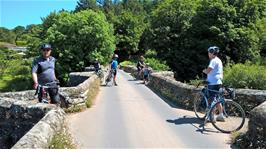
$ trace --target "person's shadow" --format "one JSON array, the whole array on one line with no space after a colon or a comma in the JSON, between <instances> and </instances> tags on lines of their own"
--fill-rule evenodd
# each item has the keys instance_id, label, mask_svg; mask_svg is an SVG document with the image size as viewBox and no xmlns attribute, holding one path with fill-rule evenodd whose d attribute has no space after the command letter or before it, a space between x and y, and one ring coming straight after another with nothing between
<instances>
[{"instance_id":1,"label":"person's shadow","mask_svg":"<svg viewBox=\"0 0 266 149\"><path fill-rule=\"evenodd\" d=\"M195 117L188 116L185 116L181 117L177 119L171 120L172 119L165 120L169 123L172 123L176 125L189 124L193 126L197 129L196 131L201 133L204 134L209 134L206 132L212 132L219 133L219 131L211 129L212 128L206 128L204 125L204 121L199 119Z\"/></svg>"}]
</instances>

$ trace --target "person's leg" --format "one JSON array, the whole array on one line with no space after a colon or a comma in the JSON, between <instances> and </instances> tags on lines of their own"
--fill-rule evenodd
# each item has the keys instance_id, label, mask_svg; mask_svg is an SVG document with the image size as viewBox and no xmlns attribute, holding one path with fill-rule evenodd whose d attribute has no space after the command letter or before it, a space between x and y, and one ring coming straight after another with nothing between
<instances>
[{"instance_id":1,"label":"person's leg","mask_svg":"<svg viewBox=\"0 0 266 149\"><path fill-rule=\"evenodd\" d=\"M216 93L218 92L220 88L220 85L212 85L208 86L209 88L210 89L216 91L217 91L217 92L212 92L210 91L209 93L211 101L211 103L214 99L215 101L219 93ZM223 108L221 104L217 104L216 107L218 111L219 114L218 115L216 118L217 121L224 121L223 112Z\"/></svg>"},{"instance_id":2,"label":"person's leg","mask_svg":"<svg viewBox=\"0 0 266 149\"><path fill-rule=\"evenodd\" d=\"M40 88L40 91L38 93L38 101L41 102L42 102L43 92L43 88Z\"/></svg>"},{"instance_id":3,"label":"person's leg","mask_svg":"<svg viewBox=\"0 0 266 149\"><path fill-rule=\"evenodd\" d=\"M48 91L49 95L51 99L51 103L54 104L60 105L60 98L58 90L58 88L49 88L49 91L48 89L49 93Z\"/></svg>"},{"instance_id":4,"label":"person's leg","mask_svg":"<svg viewBox=\"0 0 266 149\"><path fill-rule=\"evenodd\" d=\"M114 76L113 80L115 85L117 86L116 80L117 70L114 70Z\"/></svg>"},{"instance_id":5,"label":"person's leg","mask_svg":"<svg viewBox=\"0 0 266 149\"><path fill-rule=\"evenodd\" d=\"M148 80L147 79L148 76L146 75L144 75L143 83L145 84Z\"/></svg>"}]
</instances>

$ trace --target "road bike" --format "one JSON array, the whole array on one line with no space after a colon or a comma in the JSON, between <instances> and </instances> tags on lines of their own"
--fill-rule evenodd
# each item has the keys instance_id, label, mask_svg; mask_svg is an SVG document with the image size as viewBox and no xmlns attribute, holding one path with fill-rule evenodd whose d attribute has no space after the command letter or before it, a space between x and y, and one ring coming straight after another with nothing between
<instances>
[{"instance_id":1,"label":"road bike","mask_svg":"<svg viewBox=\"0 0 266 149\"><path fill-rule=\"evenodd\" d=\"M215 128L220 131L224 133L231 133L231 132L240 130L243 126L245 122L245 113L243 109L238 103L234 101L235 97L235 90L231 88L225 87L221 87L219 91L209 89L208 87L208 83L206 82L205 81L205 85L198 96L194 99L194 111L197 118L204 120L204 126L209 120ZM222 106L222 112L224 117L224 121L216 121L216 118L219 113L218 106ZM217 96L212 100L210 98L209 93L211 92L216 92Z\"/></svg>"},{"instance_id":2,"label":"road bike","mask_svg":"<svg viewBox=\"0 0 266 149\"><path fill-rule=\"evenodd\" d=\"M114 69L110 69L107 76L106 75L105 83L106 87L110 81L111 82L113 86L113 83L114 85L113 79L115 71Z\"/></svg>"}]
</instances>

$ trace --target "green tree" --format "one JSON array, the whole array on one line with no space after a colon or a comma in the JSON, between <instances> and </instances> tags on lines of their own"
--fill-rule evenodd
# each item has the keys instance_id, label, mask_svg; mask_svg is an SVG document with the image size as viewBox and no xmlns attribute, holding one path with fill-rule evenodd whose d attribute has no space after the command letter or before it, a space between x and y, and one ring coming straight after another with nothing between
<instances>
[{"instance_id":1,"label":"green tree","mask_svg":"<svg viewBox=\"0 0 266 149\"><path fill-rule=\"evenodd\" d=\"M221 49L220 57L224 60L228 59L235 62L244 62L247 60L255 60L259 58L260 49L259 45L260 40L255 23L260 19L264 18L266 13L265 12L266 0L261 0L208 0L190 1L184 0L165 0L153 11L151 25L150 37L147 43L150 43L150 48L157 50L158 56L166 60L172 69L175 70L177 79L182 80L188 80L195 77L208 64L208 59L206 49L212 45L218 45Z\"/></svg>"},{"instance_id":2,"label":"green tree","mask_svg":"<svg viewBox=\"0 0 266 149\"><path fill-rule=\"evenodd\" d=\"M28 43L27 47L28 47L27 53L27 57L31 57L39 55L39 51L40 45L44 37L43 32L43 28L42 24L36 25L32 24L27 26L25 32L21 37L23 39Z\"/></svg>"},{"instance_id":3,"label":"green tree","mask_svg":"<svg viewBox=\"0 0 266 149\"><path fill-rule=\"evenodd\" d=\"M259 43L260 53L261 56L266 57L266 18L262 18L264 19L258 20L257 24L259 36L259 41L260 39Z\"/></svg>"},{"instance_id":4,"label":"green tree","mask_svg":"<svg viewBox=\"0 0 266 149\"><path fill-rule=\"evenodd\" d=\"M97 0L79 0L77 3L76 9L75 10L76 12L88 9L93 9L94 10L98 9L97 2Z\"/></svg>"},{"instance_id":5,"label":"green tree","mask_svg":"<svg viewBox=\"0 0 266 149\"><path fill-rule=\"evenodd\" d=\"M18 40L21 40L20 36L21 38L22 34L26 33L25 32L25 27L21 26L18 26L14 28L13 31L16 35L15 42Z\"/></svg>"},{"instance_id":6,"label":"green tree","mask_svg":"<svg viewBox=\"0 0 266 149\"><path fill-rule=\"evenodd\" d=\"M145 18L145 16L140 14L141 15L134 14L133 12L127 11L125 11L120 14L122 15L117 16L114 21L115 32L116 40L117 38L116 44L118 48L120 51L120 53L127 57L128 56L135 53L139 50L138 47L140 40L141 36L147 25L146 24L144 20Z\"/></svg>"},{"instance_id":7,"label":"green tree","mask_svg":"<svg viewBox=\"0 0 266 149\"><path fill-rule=\"evenodd\" d=\"M218 45L221 49L224 59L226 56L235 62L244 62L247 60L251 60L256 59L259 55L259 51L258 42L259 40L254 23L260 18L264 17L265 11L265 1L255 0L248 0L244 1L240 0L203 0L201 3L196 16L193 18L192 23L193 24L190 30L191 36L191 43L192 47L198 50L205 49L211 45Z\"/></svg>"},{"instance_id":8,"label":"green tree","mask_svg":"<svg viewBox=\"0 0 266 149\"><path fill-rule=\"evenodd\" d=\"M8 29L3 27L0 27L0 42L2 42L15 43L16 34L11 30Z\"/></svg>"},{"instance_id":9,"label":"green tree","mask_svg":"<svg viewBox=\"0 0 266 149\"><path fill-rule=\"evenodd\" d=\"M191 20L196 13L196 10L199 5L199 1L191 0L166 0L161 3L158 6L152 13L151 19L151 23L150 32L146 33L148 37L146 42L151 49L156 49L159 57L160 58L167 61L167 64L176 72L176 76L180 81L185 79L193 76L192 70L193 72L199 66L195 65L191 65L198 59L192 58L196 51L191 50L187 48L188 44L188 37L187 33L191 26Z\"/></svg>"},{"instance_id":10,"label":"green tree","mask_svg":"<svg viewBox=\"0 0 266 149\"><path fill-rule=\"evenodd\" d=\"M77 13L62 12L57 14L51 14L54 18L51 25L48 29L45 35L45 41L46 41L52 44L54 57L58 58L58 71L61 75L61 77L65 77L69 72L77 71L81 71L92 61L97 58L101 63L105 63L109 62L114 50L115 44L115 39L112 25L108 23L103 13L101 12L95 12L91 10L87 10L85 11L81 11ZM44 19L44 24L47 24L46 19ZM50 20L50 15L46 18Z\"/></svg>"}]
</instances>

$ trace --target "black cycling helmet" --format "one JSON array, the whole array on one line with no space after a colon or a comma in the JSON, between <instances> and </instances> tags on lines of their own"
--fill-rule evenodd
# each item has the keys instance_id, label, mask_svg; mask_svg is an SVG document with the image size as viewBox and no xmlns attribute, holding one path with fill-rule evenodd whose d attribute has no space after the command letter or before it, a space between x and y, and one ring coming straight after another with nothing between
<instances>
[{"instance_id":1,"label":"black cycling helmet","mask_svg":"<svg viewBox=\"0 0 266 149\"><path fill-rule=\"evenodd\" d=\"M118 56L117 53L116 55L115 53L113 58L116 58L117 60Z\"/></svg>"},{"instance_id":2,"label":"black cycling helmet","mask_svg":"<svg viewBox=\"0 0 266 149\"><path fill-rule=\"evenodd\" d=\"M45 44L47 43L43 44L42 44L40 49L52 49L50 44Z\"/></svg>"},{"instance_id":3,"label":"black cycling helmet","mask_svg":"<svg viewBox=\"0 0 266 149\"><path fill-rule=\"evenodd\" d=\"M219 52L219 47L215 46L212 46L208 48L208 52L212 54L217 55Z\"/></svg>"}]
</instances>

